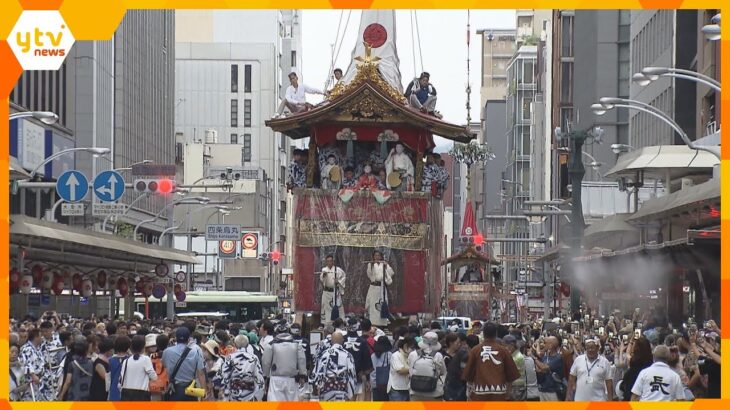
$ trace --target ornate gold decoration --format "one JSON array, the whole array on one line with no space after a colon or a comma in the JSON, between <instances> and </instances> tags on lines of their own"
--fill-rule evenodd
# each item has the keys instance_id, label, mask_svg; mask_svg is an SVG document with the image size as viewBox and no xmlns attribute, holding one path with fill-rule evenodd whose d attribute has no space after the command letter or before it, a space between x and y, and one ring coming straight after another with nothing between
<instances>
[{"instance_id":1,"label":"ornate gold decoration","mask_svg":"<svg viewBox=\"0 0 730 410\"><path fill-rule=\"evenodd\" d=\"M332 100L349 93L367 80L376 86L390 97L402 104L406 104L406 99L399 91L394 88L383 79L378 70L378 65L381 58L376 56L371 55L372 48L369 44L365 42L365 56L361 56L354 58L358 63L357 68L357 72L354 78L347 84L338 83L328 94L327 99Z\"/></svg>"},{"instance_id":2,"label":"ornate gold decoration","mask_svg":"<svg viewBox=\"0 0 730 410\"><path fill-rule=\"evenodd\" d=\"M343 246L372 248L383 245L384 235L387 239L388 247L392 249L415 250L423 250L427 245L429 227L428 223L381 223L354 221L341 221L337 223L331 223L324 221L300 220L297 241L297 246L308 247L335 246Z\"/></svg>"}]
</instances>

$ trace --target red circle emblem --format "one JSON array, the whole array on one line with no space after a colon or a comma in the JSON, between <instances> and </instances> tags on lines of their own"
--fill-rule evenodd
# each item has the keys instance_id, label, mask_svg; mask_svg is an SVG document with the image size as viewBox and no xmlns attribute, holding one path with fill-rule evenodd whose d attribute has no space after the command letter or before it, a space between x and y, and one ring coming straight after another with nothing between
<instances>
[{"instance_id":1,"label":"red circle emblem","mask_svg":"<svg viewBox=\"0 0 730 410\"><path fill-rule=\"evenodd\" d=\"M387 41L388 35L386 29L381 25L377 23L374 23L367 26L364 31L363 36L363 40L369 44L374 48L377 48L381 46Z\"/></svg>"}]
</instances>

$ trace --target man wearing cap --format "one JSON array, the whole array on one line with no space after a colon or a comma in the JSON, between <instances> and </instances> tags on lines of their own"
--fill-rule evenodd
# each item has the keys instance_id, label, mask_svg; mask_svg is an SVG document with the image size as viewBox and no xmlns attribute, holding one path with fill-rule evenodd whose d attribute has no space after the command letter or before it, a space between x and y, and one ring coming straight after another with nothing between
<instances>
[{"instance_id":1,"label":"man wearing cap","mask_svg":"<svg viewBox=\"0 0 730 410\"><path fill-rule=\"evenodd\" d=\"M435 107L437 99L436 90L434 86L430 82L430 74L427 72L422 72L419 78L410 83L404 94L407 99L408 99L410 106L422 112L441 117L435 111Z\"/></svg>"},{"instance_id":2,"label":"man wearing cap","mask_svg":"<svg viewBox=\"0 0 730 410\"><path fill-rule=\"evenodd\" d=\"M168 369L168 374L174 391L172 394L171 401L197 401L197 398L185 395L185 389L191 384L193 380L197 380L199 388L206 386L205 371L205 364L200 349L193 349L188 346L190 338L190 331L186 326L181 326L175 331L176 345L164 350L162 358L163 365Z\"/></svg>"},{"instance_id":3,"label":"man wearing cap","mask_svg":"<svg viewBox=\"0 0 730 410\"><path fill-rule=\"evenodd\" d=\"M469 353L467 363L462 377L468 384L468 390L467 395L471 401L503 401L508 399L511 394L512 383L520 377L519 371L509 351L497 339L498 325L490 322L483 327L484 341L472 349Z\"/></svg>"},{"instance_id":4,"label":"man wearing cap","mask_svg":"<svg viewBox=\"0 0 730 410\"><path fill-rule=\"evenodd\" d=\"M512 383L511 399L514 401L524 401L526 398L526 374L525 359L519 348L517 339L513 335L509 334L502 339L504 344L511 355L519 372L519 378Z\"/></svg>"},{"instance_id":5,"label":"man wearing cap","mask_svg":"<svg viewBox=\"0 0 730 410\"><path fill-rule=\"evenodd\" d=\"M611 364L604 356L599 354L600 342L599 338L586 338L585 345L586 352L575 359L570 370L567 393L567 400L580 401L613 401L613 376L611 368Z\"/></svg>"},{"instance_id":6,"label":"man wearing cap","mask_svg":"<svg viewBox=\"0 0 730 410\"><path fill-rule=\"evenodd\" d=\"M275 329L276 337L264 350L262 361L263 375L269 379L267 395L267 400L271 402L276 401L298 401L300 383L305 380L307 372L305 355L302 346L293 339L286 323L280 323Z\"/></svg>"},{"instance_id":7,"label":"man wearing cap","mask_svg":"<svg viewBox=\"0 0 730 410\"><path fill-rule=\"evenodd\" d=\"M443 382L447 371L443 355L440 353L441 345L438 340L438 334L434 332L426 332L418 344L419 349L410 352L408 356L408 364L410 369L411 381L414 377L423 376L421 369L430 369L431 375L437 378L435 390L428 392L414 390L414 386L411 382L410 397L410 401L439 401L443 400L444 390Z\"/></svg>"},{"instance_id":8,"label":"man wearing cap","mask_svg":"<svg viewBox=\"0 0 730 410\"><path fill-rule=\"evenodd\" d=\"M282 115L286 107L294 114L307 111L313 107L312 105L306 102L306 94L314 94L325 95L321 90L310 87L304 84L299 84L297 72L291 72L289 75L290 84L287 88L284 100L283 99L278 109L276 117L278 117Z\"/></svg>"},{"instance_id":9,"label":"man wearing cap","mask_svg":"<svg viewBox=\"0 0 730 410\"><path fill-rule=\"evenodd\" d=\"M261 364L257 356L246 348L250 348L248 336L244 335L239 335L233 340L237 350L225 359L216 377L220 384L224 401L262 401L265 390L265 381Z\"/></svg>"},{"instance_id":10,"label":"man wearing cap","mask_svg":"<svg viewBox=\"0 0 730 410\"><path fill-rule=\"evenodd\" d=\"M686 399L680 377L669 367L668 362L670 358L670 351L668 347L664 345L658 345L653 352L654 363L649 367L641 370L631 390L632 395L631 401L684 401Z\"/></svg>"}]
</instances>

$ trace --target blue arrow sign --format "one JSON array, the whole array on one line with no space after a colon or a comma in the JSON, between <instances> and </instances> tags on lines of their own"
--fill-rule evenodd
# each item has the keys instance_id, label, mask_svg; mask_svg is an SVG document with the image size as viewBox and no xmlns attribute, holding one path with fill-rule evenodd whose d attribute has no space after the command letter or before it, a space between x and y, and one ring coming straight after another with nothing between
<instances>
[{"instance_id":1,"label":"blue arrow sign","mask_svg":"<svg viewBox=\"0 0 730 410\"><path fill-rule=\"evenodd\" d=\"M100 173L94 178L93 185L94 194L95 194L97 198L103 202L113 202L118 200L123 194L125 190L125 182L121 175L114 171L105 171Z\"/></svg>"},{"instance_id":2,"label":"blue arrow sign","mask_svg":"<svg viewBox=\"0 0 730 410\"><path fill-rule=\"evenodd\" d=\"M56 191L61 198L67 202L76 202L82 200L86 195L88 193L89 187L88 181L84 174L75 170L71 170L63 173L58 179L56 185Z\"/></svg>"}]
</instances>

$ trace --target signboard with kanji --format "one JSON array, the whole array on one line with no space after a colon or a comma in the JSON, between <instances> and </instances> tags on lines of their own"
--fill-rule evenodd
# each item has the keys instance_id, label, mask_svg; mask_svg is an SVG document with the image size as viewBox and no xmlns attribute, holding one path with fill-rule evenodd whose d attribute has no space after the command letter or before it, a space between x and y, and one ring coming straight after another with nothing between
<instances>
[{"instance_id":1,"label":"signboard with kanji","mask_svg":"<svg viewBox=\"0 0 730 410\"><path fill-rule=\"evenodd\" d=\"M239 225L217 224L207 224L206 227L205 238L209 241L238 241L240 237L241 233Z\"/></svg>"}]
</instances>

